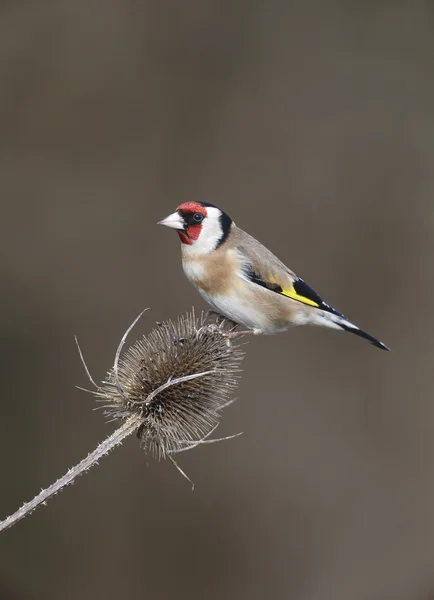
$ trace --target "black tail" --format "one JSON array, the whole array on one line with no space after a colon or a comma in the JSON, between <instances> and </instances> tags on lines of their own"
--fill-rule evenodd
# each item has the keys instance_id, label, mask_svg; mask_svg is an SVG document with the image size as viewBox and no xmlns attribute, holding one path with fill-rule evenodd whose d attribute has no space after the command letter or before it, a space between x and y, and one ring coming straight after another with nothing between
<instances>
[{"instance_id":1,"label":"black tail","mask_svg":"<svg viewBox=\"0 0 434 600\"><path fill-rule=\"evenodd\" d=\"M347 331L365 339L375 346L383 350L390 351L390 349L384 344L369 334L362 330L354 326L354 327L341 323L343 322L338 322L339 326L346 331Z\"/></svg>"}]
</instances>

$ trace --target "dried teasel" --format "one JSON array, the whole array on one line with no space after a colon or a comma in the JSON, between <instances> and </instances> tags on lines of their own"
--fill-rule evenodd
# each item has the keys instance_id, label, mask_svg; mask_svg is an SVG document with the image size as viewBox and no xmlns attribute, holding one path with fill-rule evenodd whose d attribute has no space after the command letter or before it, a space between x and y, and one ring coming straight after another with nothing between
<instances>
[{"instance_id":1,"label":"dried teasel","mask_svg":"<svg viewBox=\"0 0 434 600\"><path fill-rule=\"evenodd\" d=\"M144 448L159 458L169 458L181 473L188 478L173 458L173 454L194 448L200 444L217 442L221 439L208 439L219 425L222 409L232 402L243 353L233 342L240 333L226 330L224 321L220 324L207 324L204 316L196 318L193 311L174 322L166 321L122 353L127 336L143 313L137 318L124 335L117 349L113 366L106 379L99 387L92 379L77 342L79 353L89 379L96 389L94 393L103 405L111 420L118 419L122 421L117 430L104 440L87 456L56 481L0 523L0 533L11 527L76 479L81 474L87 471L131 434L136 432Z\"/></svg>"},{"instance_id":2,"label":"dried teasel","mask_svg":"<svg viewBox=\"0 0 434 600\"><path fill-rule=\"evenodd\" d=\"M242 354L239 348L233 346L224 329L224 322L219 326L206 324L204 315L196 319L193 312L172 321L166 321L134 344L122 355L122 351L125 335L118 349L114 366L109 372L107 378L95 393L110 417L124 419L134 414L140 416L141 422L136 432L144 448L158 458L165 458L169 455L188 449L202 443L215 429L220 421L222 409L231 403L236 386Z\"/></svg>"}]
</instances>

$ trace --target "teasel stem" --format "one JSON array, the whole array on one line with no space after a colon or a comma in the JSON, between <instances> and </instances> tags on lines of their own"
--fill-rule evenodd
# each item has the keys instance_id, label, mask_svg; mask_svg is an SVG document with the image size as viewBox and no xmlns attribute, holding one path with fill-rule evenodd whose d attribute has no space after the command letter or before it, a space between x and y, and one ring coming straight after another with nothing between
<instances>
[{"instance_id":1,"label":"teasel stem","mask_svg":"<svg viewBox=\"0 0 434 600\"><path fill-rule=\"evenodd\" d=\"M134 415L129 418L112 434L108 437L92 452L78 464L70 469L59 479L47 488L43 490L29 502L26 503L14 513L4 520L0 522L0 533L6 530L31 513L39 506L46 503L49 499L55 495L68 485L74 482L77 477L91 468L103 457L116 447L121 444L124 439L136 431L140 425L141 419L139 415Z\"/></svg>"},{"instance_id":2,"label":"teasel stem","mask_svg":"<svg viewBox=\"0 0 434 600\"><path fill-rule=\"evenodd\" d=\"M99 460L120 444L127 437L138 430L144 420L140 414L134 414L125 420L123 424L112 434L99 444L96 449L76 465L68 470L65 474L50 486L42 490L38 495L0 523L0 533L11 527L32 512L39 506L46 503L49 499L55 495L68 485L74 482L77 477L88 470L99 462ZM205 372L170 380L159 388L153 392L153 397L168 387L207 375L211 372L209 371ZM185 478L192 482L177 464L172 457L168 457Z\"/></svg>"},{"instance_id":3,"label":"teasel stem","mask_svg":"<svg viewBox=\"0 0 434 600\"><path fill-rule=\"evenodd\" d=\"M194 313L180 318L177 324L167 322L129 349L126 358L120 356L128 334L142 315L144 310L135 320L123 336L116 352L114 365L105 382L99 387L93 380L85 362L77 340L78 351L89 380L96 388L95 395L105 401L111 410L108 414L122 420L122 425L102 442L85 458L69 470L60 478L0 523L0 533L7 530L74 481L78 476L87 471L131 434L135 432L145 445L151 443L163 458L167 458L188 481L192 482L173 458L173 454L192 449L201 444L209 444L233 438L240 434L217 439L207 439L217 428L221 410L233 402L228 398L236 384L234 377L243 353L229 345L223 329L204 326L202 318L197 322ZM143 370L148 363L148 373L155 375L152 384L138 401L137 388L142 393L149 382L143 375ZM154 370L154 355L163 357Z\"/></svg>"}]
</instances>

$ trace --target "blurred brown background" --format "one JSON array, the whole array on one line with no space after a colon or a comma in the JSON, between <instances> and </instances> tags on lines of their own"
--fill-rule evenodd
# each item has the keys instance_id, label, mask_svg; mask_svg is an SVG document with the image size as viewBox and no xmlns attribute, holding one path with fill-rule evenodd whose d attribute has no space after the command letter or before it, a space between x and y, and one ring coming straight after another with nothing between
<instances>
[{"instance_id":1,"label":"blurred brown background","mask_svg":"<svg viewBox=\"0 0 434 600\"><path fill-rule=\"evenodd\" d=\"M124 330L143 307L153 307L133 334L137 337L162 320L205 305L181 273L178 236L155 225L181 202L198 199L215 203L280 256L328 301L394 349L387 355L353 336L308 327L250 341L237 403L226 410L219 435L243 431L242 437L180 455L179 462L197 485L194 492L169 463L154 463L131 438L88 475L0 538L0 599L89 600L126 598L348 600L428 600L434 588L434 490L433 299L432 259L434 247L434 7L433 2L381 1L325 2L321 1L113 0L0 2L0 124L2 416L0 422L0 518L7 515L83 457L114 428L93 411L94 400L73 386L88 385L72 337L78 335L94 378L102 380Z\"/></svg>"}]
</instances>

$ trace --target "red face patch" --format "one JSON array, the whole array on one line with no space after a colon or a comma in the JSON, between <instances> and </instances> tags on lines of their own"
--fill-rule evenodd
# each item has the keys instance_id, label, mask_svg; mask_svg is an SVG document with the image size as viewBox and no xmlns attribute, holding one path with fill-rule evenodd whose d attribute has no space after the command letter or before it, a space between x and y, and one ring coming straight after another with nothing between
<instances>
[{"instance_id":1,"label":"red face patch","mask_svg":"<svg viewBox=\"0 0 434 600\"><path fill-rule=\"evenodd\" d=\"M197 202L187 202L178 206L176 210L181 211L186 214L190 214L198 212L202 214L203 214L205 218L207 216L207 212L206 208L199 203Z\"/></svg>"},{"instance_id":2,"label":"red face patch","mask_svg":"<svg viewBox=\"0 0 434 600\"><path fill-rule=\"evenodd\" d=\"M185 231L178 231L181 242L188 245L192 245L198 238L202 229L202 224L190 224L185 226ZM188 217L196 213L201 213L205 218L207 215L207 209L197 202L187 202L178 206L176 210L181 212L188 224Z\"/></svg>"}]
</instances>

